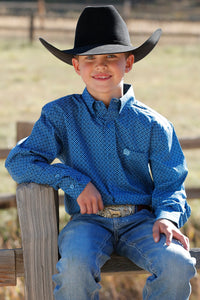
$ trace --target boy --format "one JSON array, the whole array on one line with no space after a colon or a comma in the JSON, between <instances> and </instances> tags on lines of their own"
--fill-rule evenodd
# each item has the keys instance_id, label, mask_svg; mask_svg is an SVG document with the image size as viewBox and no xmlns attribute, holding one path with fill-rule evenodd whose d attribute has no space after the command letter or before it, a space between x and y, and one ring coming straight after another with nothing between
<instances>
[{"instance_id":1,"label":"boy","mask_svg":"<svg viewBox=\"0 0 200 300\"><path fill-rule=\"evenodd\" d=\"M128 258L152 274L147 280L143 293L143 299L157 299L180 300L189 299L190 291L190 280L195 274L194 260L189 256L189 239L178 230L186 221L190 214L190 209L187 203L183 183L187 174L185 160L172 125L160 115L135 99L132 87L123 83L124 75L132 69L133 64L146 56L153 48L160 38L161 30L157 30L144 44L135 49L131 44L127 28L121 17L113 6L88 7L82 12L77 25L74 49L62 51L54 47L41 38L43 45L58 58L73 66L76 72L85 83L86 87L82 95L69 95L46 105L30 136L15 147L7 158L6 165L10 173L17 182L33 182L52 185L55 189L62 188L66 196L65 202L66 210L73 218L59 235L59 249L61 257L57 265L58 274L53 277L56 284L54 295L57 300L79 300L98 299L101 266L109 259L113 251ZM60 164L50 164L57 157L61 160Z\"/></svg>"}]
</instances>

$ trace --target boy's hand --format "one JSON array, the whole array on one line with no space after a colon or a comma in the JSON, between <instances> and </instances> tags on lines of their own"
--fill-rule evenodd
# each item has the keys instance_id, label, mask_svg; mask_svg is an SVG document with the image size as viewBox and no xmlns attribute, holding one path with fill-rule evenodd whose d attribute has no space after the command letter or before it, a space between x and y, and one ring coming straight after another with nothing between
<instances>
[{"instance_id":1,"label":"boy's hand","mask_svg":"<svg viewBox=\"0 0 200 300\"><path fill-rule=\"evenodd\" d=\"M184 235L181 232L172 222L166 219L159 219L154 223L153 230L153 237L155 242L159 242L161 233L165 234L166 238L166 244L169 246L171 244L172 240L172 238L174 238L179 241L180 241L184 248L188 251L189 251L189 239Z\"/></svg>"},{"instance_id":2,"label":"boy's hand","mask_svg":"<svg viewBox=\"0 0 200 300\"><path fill-rule=\"evenodd\" d=\"M104 207L103 203L102 198L99 192L94 185L93 185L90 181L82 192L77 199L77 201L80 207L80 210L81 214L96 214L98 211L103 209Z\"/></svg>"}]
</instances>

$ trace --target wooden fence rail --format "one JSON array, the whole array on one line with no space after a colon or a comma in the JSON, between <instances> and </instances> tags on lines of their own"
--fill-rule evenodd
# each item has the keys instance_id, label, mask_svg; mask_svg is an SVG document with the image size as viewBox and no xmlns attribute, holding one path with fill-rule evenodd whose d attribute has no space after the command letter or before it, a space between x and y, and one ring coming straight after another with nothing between
<instances>
[{"instance_id":1,"label":"wooden fence rail","mask_svg":"<svg viewBox=\"0 0 200 300\"><path fill-rule=\"evenodd\" d=\"M16 127L16 141L18 141L23 138L27 136L31 133L34 123L30 122L17 122ZM194 149L200 148L200 136L198 137L191 137L193 138L188 137L184 137L179 139L181 146L183 150ZM9 148L1 148L0 151L0 159L6 159L6 158L9 153L11 149Z\"/></svg>"},{"instance_id":2,"label":"wooden fence rail","mask_svg":"<svg viewBox=\"0 0 200 300\"><path fill-rule=\"evenodd\" d=\"M33 127L33 123L31 122L17 122L16 127L16 141L18 141L27 136L31 133ZM186 138L180 138L179 140L183 150L197 149L199 148L200 150L200 137L196 137L192 138L184 137ZM16 206L16 195L14 194L1 194L0 197L0 208L2 207L4 208L12 206ZM187 193L188 199L193 199L200 198L200 187L186 187L186 191ZM5 160L9 153L11 149L7 148L3 148L5 149L0 149L0 159ZM61 201L63 204L63 198L61 195Z\"/></svg>"},{"instance_id":3,"label":"wooden fence rail","mask_svg":"<svg viewBox=\"0 0 200 300\"><path fill-rule=\"evenodd\" d=\"M17 282L17 278L24 277L24 268L23 251L21 247L17 249L0 249L0 287L7 286L16 286ZM140 274L148 273L133 264L129 260L124 257L121 257L115 254L113 254L110 261L105 264L102 269L102 272L109 274L115 272L121 273L126 272L136 272ZM190 250L191 256L196 258L197 263L196 267L198 271L200 268L200 248L194 248Z\"/></svg>"}]
</instances>

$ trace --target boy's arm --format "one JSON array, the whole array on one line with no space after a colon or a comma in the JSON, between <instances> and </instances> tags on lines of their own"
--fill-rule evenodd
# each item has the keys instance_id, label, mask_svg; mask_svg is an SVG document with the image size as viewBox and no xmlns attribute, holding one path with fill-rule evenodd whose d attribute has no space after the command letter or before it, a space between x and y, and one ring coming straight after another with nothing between
<instances>
[{"instance_id":1,"label":"boy's arm","mask_svg":"<svg viewBox=\"0 0 200 300\"><path fill-rule=\"evenodd\" d=\"M54 159L60 155L62 144L59 138L59 132L56 131L56 126L54 123L56 112L52 117L46 116L46 112L43 111L40 118L36 123L30 136L19 143L17 145L9 154L5 165L14 180L19 183L26 182L34 182L40 184L46 184L52 186L56 189L61 188L67 194L74 199L78 197L90 181L90 178L76 170L62 163L51 164ZM57 121L59 120L59 115Z\"/></svg>"},{"instance_id":2,"label":"boy's arm","mask_svg":"<svg viewBox=\"0 0 200 300\"><path fill-rule=\"evenodd\" d=\"M187 203L184 185L184 182L187 175L187 169L185 159L176 134L172 125L166 121L167 122L160 124L156 122L152 128L151 140L150 155L150 164L154 185L154 190L152 196L152 207L157 219L165 219L169 220L177 225L177 227L182 227L190 215L191 210Z\"/></svg>"}]
</instances>

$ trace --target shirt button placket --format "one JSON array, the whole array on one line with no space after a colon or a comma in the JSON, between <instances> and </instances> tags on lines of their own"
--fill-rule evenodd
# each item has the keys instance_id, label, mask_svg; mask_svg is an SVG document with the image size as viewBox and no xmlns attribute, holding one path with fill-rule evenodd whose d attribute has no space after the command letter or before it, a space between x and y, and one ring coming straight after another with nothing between
<instances>
[{"instance_id":1,"label":"shirt button placket","mask_svg":"<svg viewBox=\"0 0 200 300\"><path fill-rule=\"evenodd\" d=\"M107 144L106 151L106 157L107 167L106 165L107 171L107 175L106 173L108 183L111 183L113 180L113 164L115 149L114 150L116 142L115 141L115 130L114 123L112 122L110 122L106 124L105 137L106 146ZM110 192L112 192L112 187L110 184Z\"/></svg>"}]
</instances>

